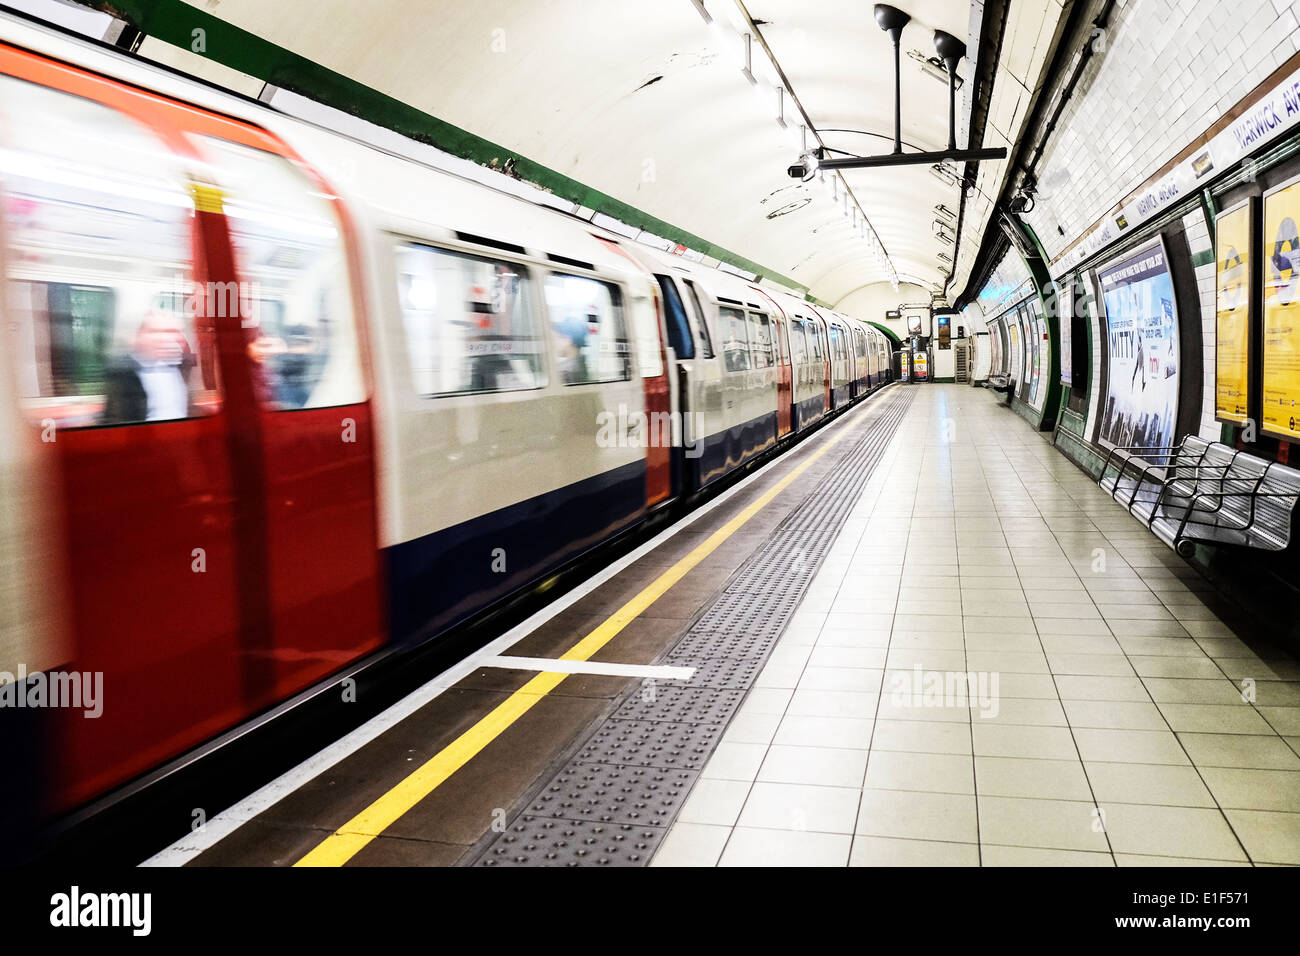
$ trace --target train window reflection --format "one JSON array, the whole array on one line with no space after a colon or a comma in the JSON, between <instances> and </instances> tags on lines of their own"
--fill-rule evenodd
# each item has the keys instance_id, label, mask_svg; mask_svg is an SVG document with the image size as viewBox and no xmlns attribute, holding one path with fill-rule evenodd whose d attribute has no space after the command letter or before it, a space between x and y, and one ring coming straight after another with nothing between
<instances>
[{"instance_id":1,"label":"train window reflection","mask_svg":"<svg viewBox=\"0 0 1300 956\"><path fill-rule=\"evenodd\" d=\"M0 77L0 202L8 238L6 307L18 359L16 370L25 408L32 419L70 428L180 419L215 411L219 403L215 369L215 348L209 335L199 336L182 291L189 285L193 202L172 154L153 132L104 104L9 77Z\"/></svg>"},{"instance_id":2,"label":"train window reflection","mask_svg":"<svg viewBox=\"0 0 1300 956\"><path fill-rule=\"evenodd\" d=\"M842 360L845 356L841 330L839 326L833 324L829 326L829 335L832 360Z\"/></svg>"},{"instance_id":3,"label":"train window reflection","mask_svg":"<svg viewBox=\"0 0 1300 956\"><path fill-rule=\"evenodd\" d=\"M806 328L810 345L810 350L814 360L821 363L825 358L822 346L822 330L813 322L809 322Z\"/></svg>"},{"instance_id":4,"label":"train window reflection","mask_svg":"<svg viewBox=\"0 0 1300 956\"><path fill-rule=\"evenodd\" d=\"M746 318L744 312L726 307L719 307L719 313L723 343L724 365L726 371L746 371L751 367Z\"/></svg>"},{"instance_id":5,"label":"train window reflection","mask_svg":"<svg viewBox=\"0 0 1300 956\"><path fill-rule=\"evenodd\" d=\"M223 206L236 255L239 283L208 290L207 305L217 316L237 316L245 327L257 330L247 354L262 370L265 403L277 410L329 407L359 403L365 397L345 249L332 201L287 159L265 151L213 137L199 137L202 148L216 160L217 176L224 191Z\"/></svg>"},{"instance_id":6,"label":"train window reflection","mask_svg":"<svg viewBox=\"0 0 1300 956\"><path fill-rule=\"evenodd\" d=\"M546 278L545 293L556 352L557 369L566 385L629 380L631 376L630 346L624 326L620 293L616 286L590 278L552 273Z\"/></svg>"},{"instance_id":7,"label":"train window reflection","mask_svg":"<svg viewBox=\"0 0 1300 956\"><path fill-rule=\"evenodd\" d=\"M517 264L463 254L414 243L404 243L397 247L399 293L414 388L423 396L538 388L544 383L541 346L529 300L530 285L525 269Z\"/></svg>"},{"instance_id":8,"label":"train window reflection","mask_svg":"<svg viewBox=\"0 0 1300 956\"><path fill-rule=\"evenodd\" d=\"M807 352L804 321L798 319L793 319L790 324L790 340L793 364L802 366L807 360Z\"/></svg>"},{"instance_id":9,"label":"train window reflection","mask_svg":"<svg viewBox=\"0 0 1300 956\"><path fill-rule=\"evenodd\" d=\"M771 367L773 363L770 318L762 313L750 313L752 334L751 341L751 352L753 359L753 367L757 369Z\"/></svg>"}]
</instances>

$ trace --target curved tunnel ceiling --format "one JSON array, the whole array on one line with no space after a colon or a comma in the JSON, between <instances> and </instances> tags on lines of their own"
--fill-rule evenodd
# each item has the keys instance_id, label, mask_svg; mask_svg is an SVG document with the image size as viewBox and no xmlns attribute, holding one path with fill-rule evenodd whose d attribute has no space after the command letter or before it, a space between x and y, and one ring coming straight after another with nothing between
<instances>
[{"instance_id":1,"label":"curved tunnel ceiling","mask_svg":"<svg viewBox=\"0 0 1300 956\"><path fill-rule=\"evenodd\" d=\"M707 23L690 0L480 0L474 3L374 0L363 5L341 0L186 0L191 6L530 159L809 287L811 294L833 304L861 286L891 278L846 214L842 189L833 199L828 181L792 181L784 171L801 153L800 106L828 147L866 155L893 148L893 48L872 18L872 4L861 0L703 0L714 22ZM936 257L954 250L933 235L934 205L959 209L959 189L917 166L844 172L852 198L874 228L900 281L941 289L949 266ZM911 149L941 149L947 144L947 89L908 52L933 55L932 32L939 27L967 41L983 6L964 0L903 0L914 20L903 33L903 141ZM1007 30L1026 17L1035 38L1062 13L1056 0L1028 0L1009 14ZM979 215L967 209L961 252L976 247L988 221L988 203ZM751 56L757 86L742 74L745 30L756 33ZM786 130L777 122L780 73L798 104L785 97ZM959 97L959 146L969 114L968 82ZM1035 77L1049 50L1031 50ZM974 66L967 58L958 71L968 77Z\"/></svg>"}]
</instances>

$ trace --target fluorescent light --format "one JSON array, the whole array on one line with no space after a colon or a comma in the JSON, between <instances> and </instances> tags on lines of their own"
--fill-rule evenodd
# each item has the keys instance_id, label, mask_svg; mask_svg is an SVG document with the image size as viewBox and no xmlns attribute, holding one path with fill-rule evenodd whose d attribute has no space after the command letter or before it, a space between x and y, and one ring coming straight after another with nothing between
<instances>
[{"instance_id":1,"label":"fluorescent light","mask_svg":"<svg viewBox=\"0 0 1300 956\"><path fill-rule=\"evenodd\" d=\"M692 4L704 20L705 24L713 24L713 18L706 8L703 0L691 0Z\"/></svg>"},{"instance_id":2,"label":"fluorescent light","mask_svg":"<svg viewBox=\"0 0 1300 956\"><path fill-rule=\"evenodd\" d=\"M758 82L752 70L752 34L747 32L743 34L744 48L745 64L741 71L752 86L757 86Z\"/></svg>"}]
</instances>

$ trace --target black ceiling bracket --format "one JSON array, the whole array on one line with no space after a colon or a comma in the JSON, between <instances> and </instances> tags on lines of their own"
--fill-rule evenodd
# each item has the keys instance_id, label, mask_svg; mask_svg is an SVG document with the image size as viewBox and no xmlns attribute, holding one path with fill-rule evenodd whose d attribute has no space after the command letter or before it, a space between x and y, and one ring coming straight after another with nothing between
<instances>
[{"instance_id":1,"label":"black ceiling bracket","mask_svg":"<svg viewBox=\"0 0 1300 956\"><path fill-rule=\"evenodd\" d=\"M956 151L955 127L956 109L955 95L956 87L956 71L960 60L966 56L966 44L956 37L942 30L935 30L934 43L936 51L945 64L949 81L949 128L948 151Z\"/></svg>"},{"instance_id":2,"label":"black ceiling bracket","mask_svg":"<svg viewBox=\"0 0 1300 956\"><path fill-rule=\"evenodd\" d=\"M903 29L911 19L910 15L888 4L876 4L874 8L874 16L879 27L889 34L893 45L894 55L894 76L895 136L893 154L902 154L901 135L901 37Z\"/></svg>"},{"instance_id":3,"label":"black ceiling bracket","mask_svg":"<svg viewBox=\"0 0 1300 956\"><path fill-rule=\"evenodd\" d=\"M790 166L787 171L791 178L808 179L817 169L836 170L942 163L946 161L977 163L986 160L1006 159L1007 148L958 149L956 142L956 69L967 52L965 43L947 32L937 29L934 34L934 46L947 71L949 84L949 131L947 149L940 151L904 153L901 136L901 34L912 18L908 13L888 4L875 4L874 16L879 27L889 35L894 49L894 146L891 153L873 156L849 156L827 159L823 150L805 153L799 162Z\"/></svg>"}]
</instances>

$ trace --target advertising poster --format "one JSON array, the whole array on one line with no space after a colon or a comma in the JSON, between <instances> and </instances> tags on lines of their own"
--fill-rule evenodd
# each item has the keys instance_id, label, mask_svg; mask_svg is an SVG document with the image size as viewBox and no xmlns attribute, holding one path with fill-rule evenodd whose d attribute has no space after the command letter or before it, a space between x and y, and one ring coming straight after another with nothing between
<instances>
[{"instance_id":1,"label":"advertising poster","mask_svg":"<svg viewBox=\"0 0 1300 956\"><path fill-rule=\"evenodd\" d=\"M1025 305L1029 340L1031 344L1032 368L1029 404L1036 410L1041 410L1046 391L1044 374L1046 362L1044 351L1044 325L1040 306L1036 299L1032 299Z\"/></svg>"},{"instance_id":2,"label":"advertising poster","mask_svg":"<svg viewBox=\"0 0 1300 956\"><path fill-rule=\"evenodd\" d=\"M1300 265L1300 236L1297 232L1297 224L1300 220L1300 181L1296 181L1264 195L1264 211L1263 254L1267 257L1264 266L1262 412L1261 431L1288 440L1300 438L1300 346L1300 298L1298 284Z\"/></svg>"},{"instance_id":3,"label":"advertising poster","mask_svg":"<svg viewBox=\"0 0 1300 956\"><path fill-rule=\"evenodd\" d=\"M1003 370L1001 342L1001 323L995 323L989 327L990 367L990 374L1001 374Z\"/></svg>"},{"instance_id":4,"label":"advertising poster","mask_svg":"<svg viewBox=\"0 0 1300 956\"><path fill-rule=\"evenodd\" d=\"M1217 217L1215 244L1216 266L1216 365L1215 416L1217 421L1241 425L1248 416L1250 340L1250 308L1252 204L1247 201L1223 212Z\"/></svg>"},{"instance_id":5,"label":"advertising poster","mask_svg":"<svg viewBox=\"0 0 1300 956\"><path fill-rule=\"evenodd\" d=\"M1179 390L1179 333L1173 286L1163 242L1157 238L1098 270L1098 276L1105 312L1108 352L1108 383L1099 436L1103 444L1149 449L1172 444L1177 417Z\"/></svg>"},{"instance_id":6,"label":"advertising poster","mask_svg":"<svg viewBox=\"0 0 1300 956\"><path fill-rule=\"evenodd\" d=\"M1061 383L1068 385L1072 385L1072 323L1076 300L1076 279L1072 276L1064 282L1057 285L1058 293L1056 302L1060 343Z\"/></svg>"},{"instance_id":7,"label":"advertising poster","mask_svg":"<svg viewBox=\"0 0 1300 956\"><path fill-rule=\"evenodd\" d=\"M1019 327L1019 336L1021 352L1021 371L1023 388L1020 393L1023 399L1028 400L1033 373L1032 368L1033 362L1031 325L1026 306L1018 306L1016 312L1016 320Z\"/></svg>"},{"instance_id":8,"label":"advertising poster","mask_svg":"<svg viewBox=\"0 0 1300 956\"><path fill-rule=\"evenodd\" d=\"M1019 383L1021 378L1022 354L1019 325L1017 313L1013 312L1007 314L1007 324L1010 341L1011 377L1013 383Z\"/></svg>"}]
</instances>

